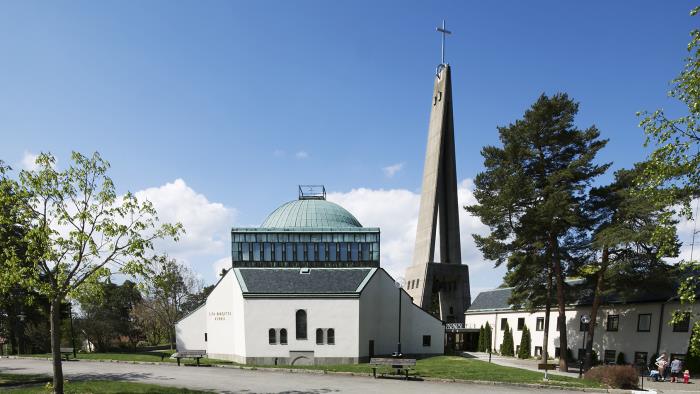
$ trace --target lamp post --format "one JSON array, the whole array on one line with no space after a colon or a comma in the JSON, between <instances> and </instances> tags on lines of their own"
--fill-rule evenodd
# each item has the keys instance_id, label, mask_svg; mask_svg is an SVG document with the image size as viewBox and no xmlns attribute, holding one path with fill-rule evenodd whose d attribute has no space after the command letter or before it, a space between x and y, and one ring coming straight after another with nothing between
<instances>
[{"instance_id":1,"label":"lamp post","mask_svg":"<svg viewBox=\"0 0 700 394\"><path fill-rule=\"evenodd\" d=\"M75 360L77 357L76 353L75 340L74 329L73 325L72 304L71 302L68 303L70 319L71 336L71 340L73 351L73 355Z\"/></svg>"},{"instance_id":2,"label":"lamp post","mask_svg":"<svg viewBox=\"0 0 700 394\"><path fill-rule=\"evenodd\" d=\"M588 329L587 325L590 323L591 319L589 315L585 314L583 314L580 318L580 322L584 325L583 344L582 349L583 347L583 357L579 357L579 378L582 378L583 367L583 363L586 356L586 337Z\"/></svg>"},{"instance_id":3,"label":"lamp post","mask_svg":"<svg viewBox=\"0 0 700 394\"><path fill-rule=\"evenodd\" d=\"M402 301L402 295L401 293L404 282L404 278L398 278L394 284L398 291L398 333L397 348L396 357L402 357L401 350L401 333Z\"/></svg>"},{"instance_id":4,"label":"lamp post","mask_svg":"<svg viewBox=\"0 0 700 394\"><path fill-rule=\"evenodd\" d=\"M18 324L22 329L18 331L18 355L21 355L22 346L23 328L23 324L26 318L26 314L25 314L21 311L17 316L18 320Z\"/></svg>"}]
</instances>

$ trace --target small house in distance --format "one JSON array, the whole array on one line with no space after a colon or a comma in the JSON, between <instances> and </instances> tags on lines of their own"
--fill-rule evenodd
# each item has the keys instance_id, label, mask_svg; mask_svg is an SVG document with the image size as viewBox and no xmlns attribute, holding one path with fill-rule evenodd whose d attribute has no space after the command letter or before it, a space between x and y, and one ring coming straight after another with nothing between
<instances>
[{"instance_id":1,"label":"small house in distance","mask_svg":"<svg viewBox=\"0 0 700 394\"><path fill-rule=\"evenodd\" d=\"M444 327L442 322L414 304L408 295L380 265L379 228L366 228L347 210L327 200L324 186L300 186L298 199L285 203L272 212L259 228L232 228L232 266L219 281L203 305L176 323L177 351L197 349L206 351L209 357L247 364L325 364L358 363L376 355L389 355L395 352L419 356L442 354L444 350Z\"/></svg>"}]
</instances>

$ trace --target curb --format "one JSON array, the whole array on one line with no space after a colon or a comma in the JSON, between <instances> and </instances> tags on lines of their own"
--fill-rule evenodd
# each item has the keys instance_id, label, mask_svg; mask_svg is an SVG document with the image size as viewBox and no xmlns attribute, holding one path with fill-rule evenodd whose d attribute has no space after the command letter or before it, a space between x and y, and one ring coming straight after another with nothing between
<instances>
[{"instance_id":1,"label":"curb","mask_svg":"<svg viewBox=\"0 0 700 394\"><path fill-rule=\"evenodd\" d=\"M574 387L559 385L555 385L528 383L501 382L493 381L456 379L425 377L419 378L424 381L447 383L474 384L495 386L518 387L536 389L565 390L572 391L596 393L626 394L645 393L650 391L645 391L618 389L590 388ZM209 364L209 367L246 370L253 371L323 375L332 375L366 377L373 377L370 373L332 371L324 370L285 368L276 368L249 366L243 365ZM119 360L79 359L73 361L84 362L92 362L115 363L145 365L158 365L178 367L176 363L166 362L134 361ZM0 356L0 359L44 360L51 361L51 358L45 357L5 356Z\"/></svg>"}]
</instances>

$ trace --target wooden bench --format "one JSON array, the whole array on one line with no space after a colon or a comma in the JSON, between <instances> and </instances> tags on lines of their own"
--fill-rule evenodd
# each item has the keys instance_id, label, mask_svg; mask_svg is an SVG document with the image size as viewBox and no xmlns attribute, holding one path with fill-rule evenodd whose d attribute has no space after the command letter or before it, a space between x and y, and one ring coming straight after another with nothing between
<instances>
[{"instance_id":1,"label":"wooden bench","mask_svg":"<svg viewBox=\"0 0 700 394\"><path fill-rule=\"evenodd\" d=\"M177 361L178 366L180 366L180 360L183 358L191 358L196 359L197 366L201 365L200 364L200 359L206 356L206 350L185 350L183 351L179 351L174 353L170 358L174 358L178 360Z\"/></svg>"},{"instance_id":2,"label":"wooden bench","mask_svg":"<svg viewBox=\"0 0 700 394\"><path fill-rule=\"evenodd\" d=\"M543 363L539 363L538 366L538 370L556 370L558 367L558 365L556 364Z\"/></svg>"},{"instance_id":3,"label":"wooden bench","mask_svg":"<svg viewBox=\"0 0 700 394\"><path fill-rule=\"evenodd\" d=\"M406 381L408 378L409 370L414 369L416 364L416 359L390 358L371 358L370 363L373 373L374 378L376 378L376 372L378 368L383 367L389 367L396 370L397 374L405 374Z\"/></svg>"},{"instance_id":4,"label":"wooden bench","mask_svg":"<svg viewBox=\"0 0 700 394\"><path fill-rule=\"evenodd\" d=\"M66 361L68 361L70 356L75 354L75 349L71 347L72 348L60 348L61 359L62 358L65 356Z\"/></svg>"}]
</instances>

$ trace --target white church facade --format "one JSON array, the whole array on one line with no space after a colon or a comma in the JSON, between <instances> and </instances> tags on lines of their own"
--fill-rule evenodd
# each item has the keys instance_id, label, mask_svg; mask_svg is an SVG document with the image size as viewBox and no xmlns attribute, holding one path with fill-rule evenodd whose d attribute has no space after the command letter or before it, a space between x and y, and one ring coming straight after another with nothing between
<instances>
[{"instance_id":1,"label":"white church facade","mask_svg":"<svg viewBox=\"0 0 700 394\"><path fill-rule=\"evenodd\" d=\"M255 365L294 364L334 364L363 362L374 356L398 353L419 356L444 354L444 323L414 304L411 298L379 264L379 228L363 228L354 216L338 205L325 200L325 191L318 193L305 193L300 189L299 199L285 204L273 212L259 228L240 228L232 230L232 266L220 280L203 305L176 323L177 350L206 350L208 357Z\"/></svg>"}]
</instances>

